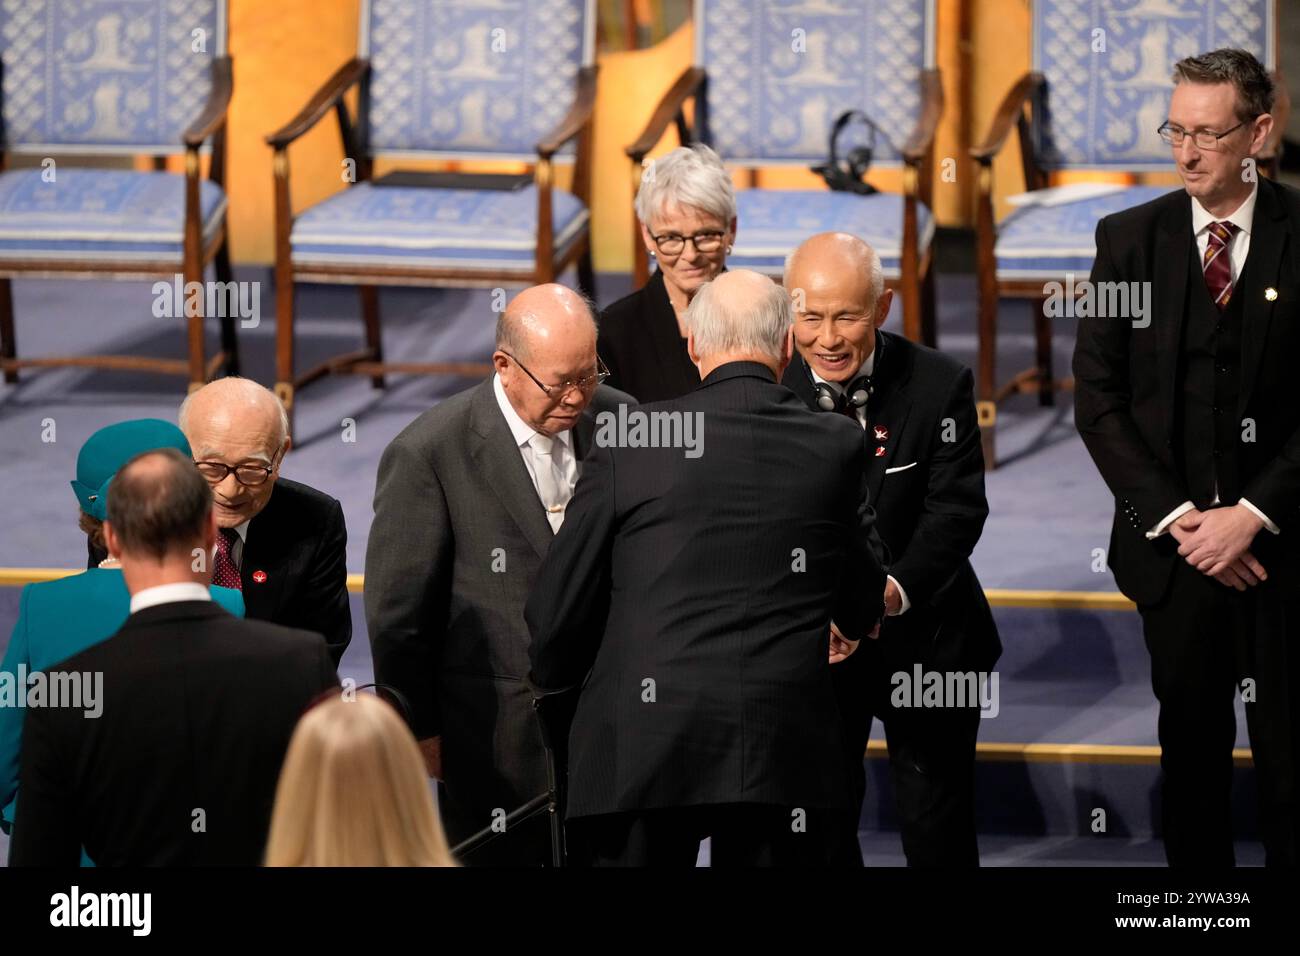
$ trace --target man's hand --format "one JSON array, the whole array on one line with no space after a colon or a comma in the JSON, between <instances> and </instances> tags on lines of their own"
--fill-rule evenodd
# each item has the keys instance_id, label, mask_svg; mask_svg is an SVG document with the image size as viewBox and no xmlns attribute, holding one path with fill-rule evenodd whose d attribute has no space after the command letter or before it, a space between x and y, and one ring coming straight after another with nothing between
<instances>
[{"instance_id":1,"label":"man's hand","mask_svg":"<svg viewBox=\"0 0 1300 956\"><path fill-rule=\"evenodd\" d=\"M884 592L885 616L896 616L901 612L902 606L902 597L893 579L887 578Z\"/></svg>"},{"instance_id":2,"label":"man's hand","mask_svg":"<svg viewBox=\"0 0 1300 956\"><path fill-rule=\"evenodd\" d=\"M1174 535L1180 541L1179 552L1192 567L1217 579L1227 569L1240 576L1236 569L1240 561L1259 581L1266 578L1263 567L1251 557L1250 563L1241 561L1254 538L1263 526L1262 519L1241 504L1229 507L1217 508L1199 514L1199 522L1191 533L1185 536ZM1190 512L1176 521L1171 529L1187 530L1182 520L1194 513Z\"/></svg>"},{"instance_id":3,"label":"man's hand","mask_svg":"<svg viewBox=\"0 0 1300 956\"><path fill-rule=\"evenodd\" d=\"M832 621L830 628L829 657L829 664L834 664L846 659L854 653L860 642L847 640Z\"/></svg>"},{"instance_id":4,"label":"man's hand","mask_svg":"<svg viewBox=\"0 0 1300 956\"><path fill-rule=\"evenodd\" d=\"M427 772L429 776L440 781L442 780L441 757L441 736L435 736L417 741L423 756Z\"/></svg>"}]
</instances>

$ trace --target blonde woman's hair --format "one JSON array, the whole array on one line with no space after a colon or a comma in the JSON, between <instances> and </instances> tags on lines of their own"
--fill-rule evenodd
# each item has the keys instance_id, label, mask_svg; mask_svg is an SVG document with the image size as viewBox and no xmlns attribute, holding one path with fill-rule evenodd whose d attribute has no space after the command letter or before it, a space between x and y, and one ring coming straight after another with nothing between
<instances>
[{"instance_id":1,"label":"blonde woman's hair","mask_svg":"<svg viewBox=\"0 0 1300 956\"><path fill-rule=\"evenodd\" d=\"M335 697L310 709L299 722L291 740L278 783L265 860L267 866L455 866L434 804L422 755L407 726L391 706L373 695L360 693L351 698Z\"/></svg>"}]
</instances>

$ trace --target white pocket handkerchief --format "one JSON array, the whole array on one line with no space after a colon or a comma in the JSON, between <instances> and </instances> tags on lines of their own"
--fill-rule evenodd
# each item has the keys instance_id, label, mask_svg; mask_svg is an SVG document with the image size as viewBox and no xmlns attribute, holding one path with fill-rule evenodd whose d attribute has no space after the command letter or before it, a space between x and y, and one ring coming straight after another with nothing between
<instances>
[{"instance_id":1,"label":"white pocket handkerchief","mask_svg":"<svg viewBox=\"0 0 1300 956\"><path fill-rule=\"evenodd\" d=\"M909 464L885 469L885 474L888 475L906 470L916 466L917 462L913 462Z\"/></svg>"}]
</instances>

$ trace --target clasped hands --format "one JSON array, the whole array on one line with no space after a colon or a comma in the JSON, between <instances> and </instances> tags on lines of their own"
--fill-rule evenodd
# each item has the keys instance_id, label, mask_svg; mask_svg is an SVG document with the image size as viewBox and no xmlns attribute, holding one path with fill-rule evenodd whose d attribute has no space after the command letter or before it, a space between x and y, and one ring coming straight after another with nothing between
<instances>
[{"instance_id":1,"label":"clasped hands","mask_svg":"<svg viewBox=\"0 0 1300 956\"><path fill-rule=\"evenodd\" d=\"M1178 553L1194 568L1228 586L1242 591L1268 578L1265 569L1249 550L1250 545L1264 523L1253 511L1240 504L1232 506L1202 511L1194 509L1180 516L1169 526L1169 532L1179 543Z\"/></svg>"},{"instance_id":2,"label":"clasped hands","mask_svg":"<svg viewBox=\"0 0 1300 956\"><path fill-rule=\"evenodd\" d=\"M843 661L854 653L860 642L847 639L832 621L830 626L829 663L833 664ZM895 615L901 610L901 596L893 580L887 580L884 595L885 615ZM878 639L881 623L879 621L868 635L868 639Z\"/></svg>"}]
</instances>

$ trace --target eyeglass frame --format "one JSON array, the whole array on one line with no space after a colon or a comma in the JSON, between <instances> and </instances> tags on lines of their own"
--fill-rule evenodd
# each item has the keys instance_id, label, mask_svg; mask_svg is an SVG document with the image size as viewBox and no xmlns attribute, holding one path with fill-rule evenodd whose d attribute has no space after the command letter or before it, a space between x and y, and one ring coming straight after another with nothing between
<instances>
[{"instance_id":1,"label":"eyeglass frame","mask_svg":"<svg viewBox=\"0 0 1300 956\"><path fill-rule=\"evenodd\" d=\"M1215 133L1210 130L1189 131L1167 120L1156 130L1158 136L1168 145L1174 148L1182 147L1182 141L1176 144L1165 138L1166 129L1171 133L1175 130L1182 132L1184 142L1189 135L1198 149L1209 151L1219 151L1218 141L1253 121L1249 119L1244 119L1231 128L1221 133ZM1207 135L1213 138L1215 145L1211 146L1204 146L1196 141L1196 135Z\"/></svg>"},{"instance_id":2,"label":"eyeglass frame","mask_svg":"<svg viewBox=\"0 0 1300 956\"><path fill-rule=\"evenodd\" d=\"M577 381L566 381L559 384L549 386L543 383L521 362L512 354L501 348L500 352L509 358L550 398L555 399L564 395L576 387L585 393L587 389L582 383L590 379L594 379L594 383L590 386L592 391L609 378L611 374L598 353L596 357L597 370L594 374Z\"/></svg>"},{"instance_id":3,"label":"eyeglass frame","mask_svg":"<svg viewBox=\"0 0 1300 956\"><path fill-rule=\"evenodd\" d=\"M686 242L690 241L698 253L709 254L722 247L729 230L710 230L685 236L674 233L668 233L657 236L647 228L646 231L658 251L666 255L675 256L684 252ZM701 249L695 239L704 236L717 236L718 246L713 249ZM665 252L660 243L675 237L682 242L682 248L674 252Z\"/></svg>"},{"instance_id":4,"label":"eyeglass frame","mask_svg":"<svg viewBox=\"0 0 1300 956\"><path fill-rule=\"evenodd\" d=\"M223 462L207 459L199 461L195 461L195 465L208 483L215 487L232 474L235 474L236 480L244 487L248 488L259 487L265 484L276 469L283 457L286 448L282 447L273 458L269 466L259 465L240 465L232 466ZM245 481L239 477L238 472L239 468L258 468L265 471L264 476L258 481L251 483ZM203 473L201 465L219 466L227 470L220 478L214 480Z\"/></svg>"}]
</instances>

